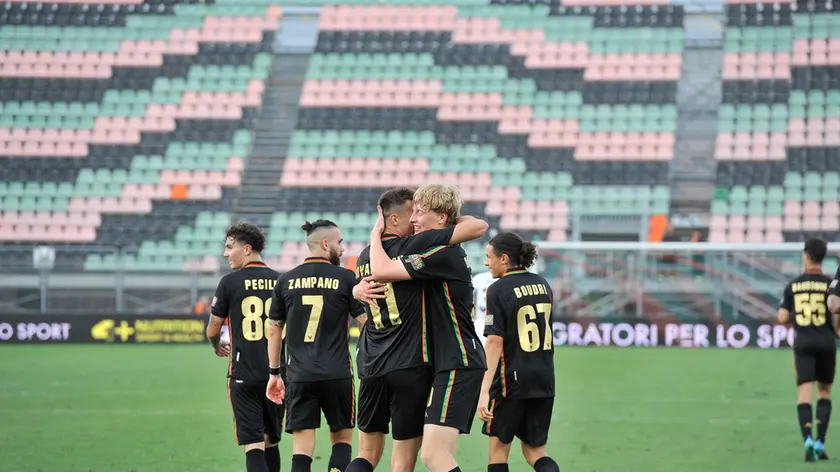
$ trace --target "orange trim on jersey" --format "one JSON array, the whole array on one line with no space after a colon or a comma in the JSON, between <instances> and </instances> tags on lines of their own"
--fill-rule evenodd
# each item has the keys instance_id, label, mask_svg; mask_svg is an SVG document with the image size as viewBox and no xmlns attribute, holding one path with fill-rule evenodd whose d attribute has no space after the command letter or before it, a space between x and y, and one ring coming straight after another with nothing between
<instances>
[{"instance_id":1,"label":"orange trim on jersey","mask_svg":"<svg viewBox=\"0 0 840 472\"><path fill-rule=\"evenodd\" d=\"M422 357L424 362L429 362L429 359L427 343L427 335L426 316L425 293L425 289L422 289L421 294L421 308L422 330L422 341L421 345L422 353Z\"/></svg>"},{"instance_id":2,"label":"orange trim on jersey","mask_svg":"<svg viewBox=\"0 0 840 472\"><path fill-rule=\"evenodd\" d=\"M426 252L421 255L422 258L426 258L442 250L447 248L449 246L438 246L430 249Z\"/></svg>"},{"instance_id":3,"label":"orange trim on jersey","mask_svg":"<svg viewBox=\"0 0 840 472\"><path fill-rule=\"evenodd\" d=\"M229 344L230 351L229 356L229 362L228 377L230 378L232 375L232 366L235 349L234 351L234 338L232 330L229 325L230 346Z\"/></svg>"},{"instance_id":4,"label":"orange trim on jersey","mask_svg":"<svg viewBox=\"0 0 840 472\"><path fill-rule=\"evenodd\" d=\"M227 387L227 391L229 399L231 406L231 410L233 414L233 420L235 437L238 443L239 439L238 434L238 429L236 421L235 411L234 410L233 403L230 386L231 380L232 379L228 378Z\"/></svg>"},{"instance_id":5,"label":"orange trim on jersey","mask_svg":"<svg viewBox=\"0 0 840 472\"><path fill-rule=\"evenodd\" d=\"M500 376L502 384L502 397L506 397L507 393L506 384L506 370L504 354L503 348L501 352L500 363L500 370L501 368Z\"/></svg>"},{"instance_id":6,"label":"orange trim on jersey","mask_svg":"<svg viewBox=\"0 0 840 472\"><path fill-rule=\"evenodd\" d=\"M381 241L387 241L399 238L399 236L391 234L383 234L381 237Z\"/></svg>"},{"instance_id":7,"label":"orange trim on jersey","mask_svg":"<svg viewBox=\"0 0 840 472\"><path fill-rule=\"evenodd\" d=\"M355 385L355 379L351 377L350 382L351 380L351 428L355 426L356 402Z\"/></svg>"},{"instance_id":8,"label":"orange trim on jersey","mask_svg":"<svg viewBox=\"0 0 840 472\"><path fill-rule=\"evenodd\" d=\"M503 276L504 276L527 273L527 270L525 269L520 269L516 268L518 269L511 269L504 274Z\"/></svg>"},{"instance_id":9,"label":"orange trim on jersey","mask_svg":"<svg viewBox=\"0 0 840 472\"><path fill-rule=\"evenodd\" d=\"M469 366L468 358L466 352L464 343L460 332L460 328L450 294L449 288L447 282L443 282L444 289L451 319L452 320L461 353L464 366Z\"/></svg>"},{"instance_id":10,"label":"orange trim on jersey","mask_svg":"<svg viewBox=\"0 0 840 472\"><path fill-rule=\"evenodd\" d=\"M493 418L492 416L490 420L487 424L487 432L488 434L492 432L492 428ZM495 413L494 412L495 406L495 400L491 400L491 402L489 408L491 414Z\"/></svg>"},{"instance_id":11,"label":"orange trim on jersey","mask_svg":"<svg viewBox=\"0 0 840 472\"><path fill-rule=\"evenodd\" d=\"M267 267L267 265L262 261L253 261L246 263L243 267L243 268L254 267Z\"/></svg>"},{"instance_id":12,"label":"orange trim on jersey","mask_svg":"<svg viewBox=\"0 0 840 472\"><path fill-rule=\"evenodd\" d=\"M321 257L308 257L304 260L303 264L312 263L324 263L331 264L331 263L328 259Z\"/></svg>"},{"instance_id":13,"label":"orange trim on jersey","mask_svg":"<svg viewBox=\"0 0 840 472\"><path fill-rule=\"evenodd\" d=\"M444 395L444 402L440 418L440 423L445 423L448 410L449 403L451 396L451 392L454 381L456 370L451 370L450 374L446 389Z\"/></svg>"}]
</instances>

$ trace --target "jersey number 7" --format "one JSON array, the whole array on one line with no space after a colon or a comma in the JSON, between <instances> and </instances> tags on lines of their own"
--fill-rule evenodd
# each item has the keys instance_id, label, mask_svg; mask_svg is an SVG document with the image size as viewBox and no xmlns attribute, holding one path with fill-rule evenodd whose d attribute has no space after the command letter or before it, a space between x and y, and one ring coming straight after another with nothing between
<instances>
[{"instance_id":1,"label":"jersey number 7","mask_svg":"<svg viewBox=\"0 0 840 472\"><path fill-rule=\"evenodd\" d=\"M311 306L310 315L304 336L304 342L314 342L315 337L320 324L320 320L324 305L324 297L321 295L302 295L302 304L305 306Z\"/></svg>"},{"instance_id":2,"label":"jersey number 7","mask_svg":"<svg viewBox=\"0 0 840 472\"><path fill-rule=\"evenodd\" d=\"M543 350L551 350L553 341L550 319L552 310L551 303L538 303L535 307L530 305L522 306L517 313L517 326L519 337L520 345L523 351L528 352L532 352L537 351L540 347L540 336L538 324L536 322L538 312L544 315L545 319L545 334L542 346Z\"/></svg>"}]
</instances>

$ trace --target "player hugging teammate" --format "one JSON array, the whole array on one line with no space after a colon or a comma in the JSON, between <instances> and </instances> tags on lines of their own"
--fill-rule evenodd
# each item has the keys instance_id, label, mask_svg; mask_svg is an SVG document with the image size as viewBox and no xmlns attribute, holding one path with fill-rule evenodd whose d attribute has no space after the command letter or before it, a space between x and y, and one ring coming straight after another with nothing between
<instances>
[{"instance_id":1,"label":"player hugging teammate","mask_svg":"<svg viewBox=\"0 0 840 472\"><path fill-rule=\"evenodd\" d=\"M786 286L778 312L778 321L783 324L793 323L795 331L794 350L794 363L798 393L797 411L801 433L804 440L805 461L827 460L828 456L825 450L825 443L831 412L831 388L835 375L837 348L836 343L838 316L831 314L840 311L837 275L834 281L823 274L821 266L827 251L827 243L818 239L811 239L805 242L803 258L805 271ZM817 387L816 428L817 436L813 436L814 419L812 405L815 382ZM828 295L829 299L828 308L825 301Z\"/></svg>"},{"instance_id":2,"label":"player hugging teammate","mask_svg":"<svg viewBox=\"0 0 840 472\"><path fill-rule=\"evenodd\" d=\"M246 224L228 234L226 255L238 271L225 277L219 285L208 335L218 355L227 355L228 347L220 343L216 331L222 320L230 314L232 333L231 360L234 383L243 385L231 394L239 442L246 446L248 472L277 471L276 448L284 405L286 409L286 431L293 434L292 472L309 472L322 412L326 418L333 446L328 472L371 472L379 465L389 431L393 439L390 470L397 472L415 471L418 454L430 472L460 472L455 456L460 435L470 433L477 410L486 422L485 433L491 437L489 471L505 471L512 437L520 437L526 459L538 472L558 471L557 464L544 454L554 397L553 346L550 325L552 297L547 281L526 271L536 256L535 246L510 233L497 235L488 247L488 264L493 278L504 277L487 290L486 353L474 323L474 291L467 256L460 244L483 236L489 227L485 221L460 214L462 203L457 187L427 184L419 189L397 188L385 192L378 201L379 212L369 245L359 257L355 274L339 266L343 248L340 230L332 221L320 220L303 225L311 255L302 264L279 277L275 271L265 276L270 283L252 283L250 291L238 289L258 266L266 269L258 259L265 242L258 228ZM356 357L359 379L359 456L350 462L356 412L348 330L350 317L357 317L362 325ZM257 365L252 384L238 377L245 363Z\"/></svg>"},{"instance_id":3,"label":"player hugging teammate","mask_svg":"<svg viewBox=\"0 0 840 472\"><path fill-rule=\"evenodd\" d=\"M459 470L454 456L460 434L469 432L474 418L481 378L485 368L484 353L472 323L473 294L470 271L465 253L458 243L482 236L488 230L485 222L469 217L460 217L461 201L457 188L438 185L427 185L414 192L405 188L387 192L380 199L378 221L371 234L371 246L362 253L357 266L359 298L369 302L370 315L359 342L358 362L362 384L360 392L360 456L348 467L348 472L372 471L380 459L390 418L393 428L394 446L391 471L413 471L422 439L422 463L433 472Z\"/></svg>"}]
</instances>

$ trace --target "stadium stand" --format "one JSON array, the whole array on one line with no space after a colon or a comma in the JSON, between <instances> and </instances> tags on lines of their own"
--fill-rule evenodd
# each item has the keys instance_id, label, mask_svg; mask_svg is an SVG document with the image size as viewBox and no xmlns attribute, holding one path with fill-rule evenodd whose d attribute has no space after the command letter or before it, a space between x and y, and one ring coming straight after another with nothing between
<instances>
[{"instance_id":1,"label":"stadium stand","mask_svg":"<svg viewBox=\"0 0 840 472\"><path fill-rule=\"evenodd\" d=\"M840 210L837 205L840 180L836 171L840 162L840 91L836 77L836 64L840 63L840 28L831 3L782 2L759 5L752 2L730 1L726 6L728 24L725 34L725 60L723 74L724 105L720 109L716 156L718 163L717 189L711 207L710 240L717 242L767 242L802 241L808 235L818 235L835 242L840 236Z\"/></svg>"},{"instance_id":2,"label":"stadium stand","mask_svg":"<svg viewBox=\"0 0 840 472\"><path fill-rule=\"evenodd\" d=\"M683 45L682 6L593 6L527 5L520 2L459 2L457 6L421 5L384 5L326 6L322 9L316 54L312 56L300 104L302 108L280 185L285 188L318 188L331 181L358 213L369 212L371 197L353 190L440 180L458 184L470 210L489 216L497 228L519 231L537 239L566 240L571 215L668 214L670 196L667 184L668 161L672 158L677 117L675 99ZM367 217L364 224L348 240L366 240ZM304 247L291 243L285 246L291 261ZM285 215L280 214L271 232L284 228ZM473 263L481 264L481 250Z\"/></svg>"},{"instance_id":3,"label":"stadium stand","mask_svg":"<svg viewBox=\"0 0 840 472\"><path fill-rule=\"evenodd\" d=\"M683 44L683 9L675 5L622 6L582 0L566 6L500 1L452 0L445 6L432 2L360 2L322 7L316 52L310 59L297 128L286 161L268 237L278 269L288 268L302 254L298 228L303 218L330 217L343 226L351 255L361 249L371 223L371 205L383 188L438 179L459 184L467 202L466 212L488 215L499 229L517 230L539 239L565 240L575 215L667 215L669 210L668 163L673 156L677 115L675 102ZM231 202L237 192L252 138L250 129L263 94L271 59L270 48L282 11L274 2L219 0L212 2L5 3L0 20L0 154L3 160L0 188L0 240L27 243L14 256L25 266L32 243L56 243L65 266L97 271L124 265L130 270L218 270L218 233L231 219ZM78 244L139 246L119 262L116 255L62 251Z\"/></svg>"},{"instance_id":4,"label":"stadium stand","mask_svg":"<svg viewBox=\"0 0 840 472\"><path fill-rule=\"evenodd\" d=\"M231 219L227 214L249 150L250 130L271 61L270 46L281 15L281 7L259 0L219 0L214 3L111 1L88 3L41 3L5 2L0 17L0 176L0 241L56 243L65 269L110 270L116 266L115 254L81 254L67 250L75 243L139 246L138 252L127 255L124 264L131 270L182 270L192 268L217 269L218 236L207 236L210 228L216 232ZM31 255L26 245L10 257L24 266Z\"/></svg>"}]
</instances>

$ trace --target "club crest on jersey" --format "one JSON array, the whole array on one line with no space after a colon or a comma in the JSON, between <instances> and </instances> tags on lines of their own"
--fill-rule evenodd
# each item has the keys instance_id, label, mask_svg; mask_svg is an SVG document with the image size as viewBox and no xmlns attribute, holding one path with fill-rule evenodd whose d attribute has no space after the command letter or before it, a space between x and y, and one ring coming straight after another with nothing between
<instances>
[{"instance_id":1,"label":"club crest on jersey","mask_svg":"<svg viewBox=\"0 0 840 472\"><path fill-rule=\"evenodd\" d=\"M422 269L425 265L421 255L417 254L413 254L406 257L406 262L410 263L414 270L418 270Z\"/></svg>"},{"instance_id":2,"label":"club crest on jersey","mask_svg":"<svg viewBox=\"0 0 840 472\"><path fill-rule=\"evenodd\" d=\"M488 314L486 315L485 324L488 326L493 325L494 319L494 315L490 314Z\"/></svg>"}]
</instances>

